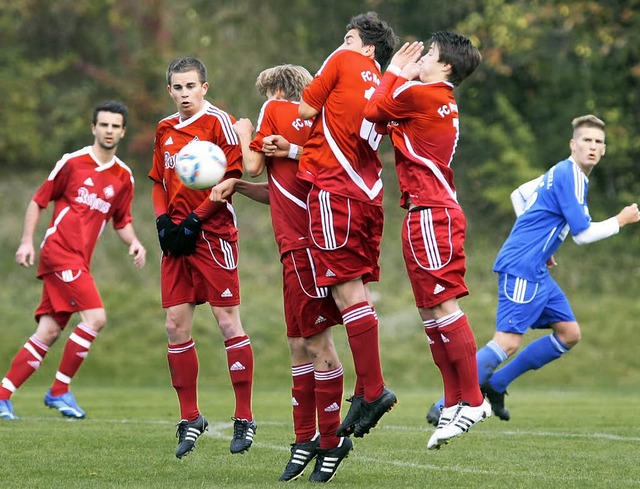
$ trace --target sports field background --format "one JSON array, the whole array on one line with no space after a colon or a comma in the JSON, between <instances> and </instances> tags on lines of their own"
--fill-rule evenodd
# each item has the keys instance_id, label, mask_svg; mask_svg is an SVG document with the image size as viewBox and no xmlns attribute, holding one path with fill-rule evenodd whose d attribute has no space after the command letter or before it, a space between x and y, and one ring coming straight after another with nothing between
<instances>
[{"instance_id":1,"label":"sports field background","mask_svg":"<svg viewBox=\"0 0 640 489\"><path fill-rule=\"evenodd\" d=\"M71 387L89 418L79 422L68 421L42 405L42 398L53 377L68 330L51 351L40 370L12 397L19 422L0 422L0 477L2 487L270 487L277 480L288 456L288 444L293 441L290 414L290 370L281 314L280 272L266 207L237 198L236 202L241 238L242 317L254 348L256 365L254 410L259 427L253 449L242 457L227 453L231 431L232 395L220 336L207 308L198 307L194 331L200 360L200 404L212 427L198 443L198 450L181 462L175 459L175 425L178 421L177 399L169 383L163 313L159 304L159 256L146 178L138 174L135 213L137 230L149 251L147 268L136 271L112 229L106 229L95 254L94 271L107 308L108 322ZM383 244L382 281L373 288L381 323L381 346L386 379L401 401L374 432L360 441L331 484L362 487L414 487L439 484L449 487L640 487L635 455L640 439L637 414L640 403L640 359L637 353L637 256L619 251L625 234L638 232L631 226L612 239L580 248L569 240L560 251L555 276L569 296L583 330L583 342L572 352L538 372L530 372L513 385L506 400L514 418L508 423L493 418L473 428L472 432L436 453L425 448L431 430L423 419L430 404L440 395L440 375L433 365L402 264L398 237L401 214L392 188L386 194L387 222ZM5 373L13 355L35 328L32 315L41 293L34 269L24 270L13 263L26 204L46 173L19 178L10 176L0 183L0 196L5 207L0 219L1 276L0 305L3 321L0 345L0 375ZM495 280L490 268L504 234L470 225L467 249L471 296L461 301L481 346L492 337L495 306ZM347 391L353 384L353 369L343 329L337 326L334 336L345 367Z\"/></svg>"}]
</instances>

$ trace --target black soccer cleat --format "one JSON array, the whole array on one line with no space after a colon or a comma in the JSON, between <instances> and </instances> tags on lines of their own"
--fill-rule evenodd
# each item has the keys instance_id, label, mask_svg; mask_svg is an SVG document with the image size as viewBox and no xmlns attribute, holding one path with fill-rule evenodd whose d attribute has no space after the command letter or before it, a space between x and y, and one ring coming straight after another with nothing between
<instances>
[{"instance_id":1,"label":"black soccer cleat","mask_svg":"<svg viewBox=\"0 0 640 489\"><path fill-rule=\"evenodd\" d=\"M230 453L243 453L249 450L253 442L254 435L257 430L257 424L253 421L249 421L244 419L232 418L234 421L234 434L230 444Z\"/></svg>"},{"instance_id":2,"label":"black soccer cleat","mask_svg":"<svg viewBox=\"0 0 640 489\"><path fill-rule=\"evenodd\" d=\"M352 403L343 421L336 432L336 436L340 437L349 436L353 434L356 424L359 420L361 415L361 408L364 401L364 396L353 396L349 398L345 401Z\"/></svg>"},{"instance_id":3,"label":"black soccer cleat","mask_svg":"<svg viewBox=\"0 0 640 489\"><path fill-rule=\"evenodd\" d=\"M319 449L317 454L315 467L309 479L310 482L316 482L325 483L331 481L336 474L339 466L353 448L353 443L351 439L347 437L342 437L337 447L330 449Z\"/></svg>"},{"instance_id":4,"label":"black soccer cleat","mask_svg":"<svg viewBox=\"0 0 640 489\"><path fill-rule=\"evenodd\" d=\"M196 420L189 422L183 419L177 426L176 438L178 436L178 446L176 452L176 457L181 458L195 449L195 442L208 428L208 421L200 414Z\"/></svg>"},{"instance_id":5,"label":"black soccer cleat","mask_svg":"<svg viewBox=\"0 0 640 489\"><path fill-rule=\"evenodd\" d=\"M427 413L426 418L427 422L435 427L438 426L442 410L435 402L430 408Z\"/></svg>"},{"instance_id":6,"label":"black soccer cleat","mask_svg":"<svg viewBox=\"0 0 640 489\"><path fill-rule=\"evenodd\" d=\"M481 385L481 389L482 393L486 396L487 400L490 402L493 413L500 419L506 421L510 420L510 414L508 409L504 405L504 398L507 393L506 391L501 393L494 389L489 383L490 382L486 382Z\"/></svg>"},{"instance_id":7,"label":"black soccer cleat","mask_svg":"<svg viewBox=\"0 0 640 489\"><path fill-rule=\"evenodd\" d=\"M286 466L284 471L279 480L286 482L295 480L301 476L302 476L306 467L317 455L319 447L319 438L318 436L307 442L291 444L291 455L289 461Z\"/></svg>"},{"instance_id":8,"label":"black soccer cleat","mask_svg":"<svg viewBox=\"0 0 640 489\"><path fill-rule=\"evenodd\" d=\"M381 395L375 400L371 402L363 401L360 411L361 413L360 417L354 428L354 436L359 438L370 432L368 431L376 426L381 417L387 412L391 411L393 407L397 404L397 396L389 389L384 387Z\"/></svg>"}]
</instances>

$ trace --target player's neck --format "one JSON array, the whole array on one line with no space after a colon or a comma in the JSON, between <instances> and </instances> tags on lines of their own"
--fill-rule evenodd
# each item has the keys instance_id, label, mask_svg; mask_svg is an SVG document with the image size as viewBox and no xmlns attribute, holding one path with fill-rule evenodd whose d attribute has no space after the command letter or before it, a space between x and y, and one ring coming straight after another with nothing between
<instances>
[{"instance_id":1,"label":"player's neck","mask_svg":"<svg viewBox=\"0 0 640 489\"><path fill-rule=\"evenodd\" d=\"M96 143L92 147L92 151L95 157L100 164L106 164L113 160L116 152L116 147L110 150L103 147Z\"/></svg>"}]
</instances>

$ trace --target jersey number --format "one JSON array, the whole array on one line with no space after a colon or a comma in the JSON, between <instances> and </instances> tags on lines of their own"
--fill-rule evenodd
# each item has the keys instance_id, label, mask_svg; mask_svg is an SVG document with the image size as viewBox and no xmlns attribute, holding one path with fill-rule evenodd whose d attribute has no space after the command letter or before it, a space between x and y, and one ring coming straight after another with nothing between
<instances>
[{"instance_id":1,"label":"jersey number","mask_svg":"<svg viewBox=\"0 0 640 489\"><path fill-rule=\"evenodd\" d=\"M378 147L383 136L375 131L375 124L365 119L363 119L360 130L360 137L367 141L374 151L377 151ZM375 87L372 87L364 92L364 98L369 100L375 90Z\"/></svg>"}]
</instances>

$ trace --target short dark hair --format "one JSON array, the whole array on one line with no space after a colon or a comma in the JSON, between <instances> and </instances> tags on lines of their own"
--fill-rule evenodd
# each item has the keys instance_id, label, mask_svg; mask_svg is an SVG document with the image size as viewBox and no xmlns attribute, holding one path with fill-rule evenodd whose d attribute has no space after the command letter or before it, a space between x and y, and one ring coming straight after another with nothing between
<instances>
[{"instance_id":1,"label":"short dark hair","mask_svg":"<svg viewBox=\"0 0 640 489\"><path fill-rule=\"evenodd\" d=\"M196 58L192 57L182 57L174 60L170 63L167 69L166 74L167 85L171 85L171 80L173 73L184 73L190 71L197 71L200 83L205 83L207 80L207 69L203 62Z\"/></svg>"},{"instance_id":2,"label":"short dark hair","mask_svg":"<svg viewBox=\"0 0 640 489\"><path fill-rule=\"evenodd\" d=\"M437 45L439 52L439 61L451 65L451 71L447 80L456 87L472 73L473 73L481 61L482 57L478 49L472 43L468 37L452 32L439 31L434 33L431 38L431 43Z\"/></svg>"},{"instance_id":3,"label":"short dark hair","mask_svg":"<svg viewBox=\"0 0 640 489\"><path fill-rule=\"evenodd\" d=\"M123 127L126 127L128 115L128 108L122 103L118 101L107 101L99 104L94 108L93 115L93 125L95 126L97 123L98 112L109 112L114 113L121 114L123 118Z\"/></svg>"},{"instance_id":4,"label":"short dark hair","mask_svg":"<svg viewBox=\"0 0 640 489\"><path fill-rule=\"evenodd\" d=\"M352 17L346 27L347 31L354 29L358 30L364 46L375 46L375 51L374 57L382 69L390 60L394 49L398 42L398 38L394 33L393 29L385 22L379 19L376 12L372 11Z\"/></svg>"}]
</instances>

